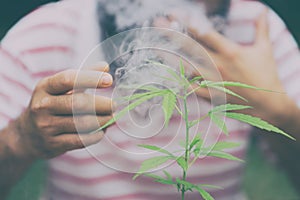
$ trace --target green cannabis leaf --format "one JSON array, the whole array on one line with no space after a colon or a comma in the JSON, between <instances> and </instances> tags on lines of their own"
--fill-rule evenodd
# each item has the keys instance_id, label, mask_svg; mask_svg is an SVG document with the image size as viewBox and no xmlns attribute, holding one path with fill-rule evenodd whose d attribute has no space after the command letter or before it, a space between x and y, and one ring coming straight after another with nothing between
<instances>
[{"instance_id":1,"label":"green cannabis leaf","mask_svg":"<svg viewBox=\"0 0 300 200\"><path fill-rule=\"evenodd\" d=\"M204 200L214 200L214 199L208 192L203 189L199 187L194 188L198 191Z\"/></svg>"},{"instance_id":2,"label":"green cannabis leaf","mask_svg":"<svg viewBox=\"0 0 300 200\"><path fill-rule=\"evenodd\" d=\"M223 152L219 151L212 151L213 152L209 152L207 155L207 156L221 158L234 161L244 162L244 161L228 153Z\"/></svg>"},{"instance_id":3,"label":"green cannabis leaf","mask_svg":"<svg viewBox=\"0 0 300 200\"><path fill-rule=\"evenodd\" d=\"M229 149L237 147L241 146L239 145L241 144L230 142L222 141L217 143L211 147L209 148L213 151L221 151L225 149Z\"/></svg>"},{"instance_id":4,"label":"green cannabis leaf","mask_svg":"<svg viewBox=\"0 0 300 200\"><path fill-rule=\"evenodd\" d=\"M211 117L212 122L214 122L217 127L224 133L227 135L229 135L229 132L228 132L226 124L225 124L224 120L222 120L223 115L222 117L221 115L217 113L212 112L210 113L209 114L210 119Z\"/></svg>"},{"instance_id":5,"label":"green cannabis leaf","mask_svg":"<svg viewBox=\"0 0 300 200\"><path fill-rule=\"evenodd\" d=\"M162 184L171 185L175 185L176 183L177 182L173 182L172 179L166 179L160 176L152 174L145 174L143 175L151 178L155 180L154 181Z\"/></svg>"},{"instance_id":6,"label":"green cannabis leaf","mask_svg":"<svg viewBox=\"0 0 300 200\"><path fill-rule=\"evenodd\" d=\"M239 113L226 113L225 116L229 118L235 119L239 121L247 123L255 127L272 132L278 133L283 135L293 140L295 140L296 139L278 128L259 118L248 115L243 114Z\"/></svg>"},{"instance_id":7,"label":"green cannabis leaf","mask_svg":"<svg viewBox=\"0 0 300 200\"><path fill-rule=\"evenodd\" d=\"M174 159L172 156L157 156L159 157L154 157L146 160L142 163L140 168L136 175L132 178L135 179L142 174L143 174L158 167L162 165L168 161Z\"/></svg>"},{"instance_id":8,"label":"green cannabis leaf","mask_svg":"<svg viewBox=\"0 0 300 200\"><path fill-rule=\"evenodd\" d=\"M208 112L211 113L216 113L223 112L234 111L241 110L250 109L253 107L249 106L242 105L232 104L226 104L224 105L220 105L215 107L210 111Z\"/></svg>"},{"instance_id":9,"label":"green cannabis leaf","mask_svg":"<svg viewBox=\"0 0 300 200\"><path fill-rule=\"evenodd\" d=\"M177 152L183 152L181 150L170 152L160 147L151 145L144 144L139 146L143 148L161 153L163 155L150 158L143 161L138 171L133 178L134 179L142 175L148 177L161 184L172 185L181 193L181 199L184 200L186 192L190 192L197 191L204 200L211 200L215 199L203 188L208 188L223 189L219 187L205 184L195 184L187 181L188 169L198 160L200 156L206 156L242 162L242 160L224 151L228 149L236 148L240 144L226 141L220 141L213 145L206 147L203 145L204 141L201 136L201 134L197 134L195 137L190 139L190 129L195 126L208 117L224 134L229 135L229 132L225 123L225 118L229 118L243 122L262 129L280 134L294 140L294 138L278 128L259 118L248 115L234 112L252 108L252 106L232 104L227 104L216 106L201 118L194 120L189 120L189 111L187 108L188 101L187 100L190 95L200 88L210 88L218 90L247 102L245 98L227 88L228 87L238 87L269 92L275 92L241 83L233 82L216 82L204 80L200 75L189 80L186 76L186 71L182 61L180 61L179 68L179 72L159 62L148 60L147 62L164 68L169 75L168 77L161 77L162 79L178 83L181 89L160 87L156 85L149 85L140 87L134 86L139 89L138 93L122 98L125 102L126 101L131 103L117 113L114 118L98 129L96 132L105 128L113 124L131 110L151 99L159 97L162 98L162 108L164 113L165 123L165 127L168 127L172 115L176 109L185 123L185 140L180 143L184 150L182 155L178 156ZM164 169L164 177L148 172L154 170L173 160L182 170L182 177L174 177ZM177 100L183 100L183 107L181 110L177 105ZM189 92L189 87L193 84L199 85L193 90Z\"/></svg>"},{"instance_id":10,"label":"green cannabis leaf","mask_svg":"<svg viewBox=\"0 0 300 200\"><path fill-rule=\"evenodd\" d=\"M110 120L104 125L94 132L99 132L99 131L104 129L116 122L118 120L125 115L131 110L132 110L138 106L146 101L151 99L157 96L159 96L162 94L155 92L153 93L149 93L147 94L148 95L142 96L132 103L128 105L128 106L123 109L118 113Z\"/></svg>"},{"instance_id":11,"label":"green cannabis leaf","mask_svg":"<svg viewBox=\"0 0 300 200\"><path fill-rule=\"evenodd\" d=\"M167 155L175 157L173 154L166 150L156 146L150 145L137 145L146 149L147 149L163 153L163 154L167 154Z\"/></svg>"},{"instance_id":12,"label":"green cannabis leaf","mask_svg":"<svg viewBox=\"0 0 300 200\"><path fill-rule=\"evenodd\" d=\"M162 105L165 117L165 119L166 127L167 127L172 116L176 105L176 95L173 91L169 90L164 94L163 98L163 102Z\"/></svg>"}]
</instances>

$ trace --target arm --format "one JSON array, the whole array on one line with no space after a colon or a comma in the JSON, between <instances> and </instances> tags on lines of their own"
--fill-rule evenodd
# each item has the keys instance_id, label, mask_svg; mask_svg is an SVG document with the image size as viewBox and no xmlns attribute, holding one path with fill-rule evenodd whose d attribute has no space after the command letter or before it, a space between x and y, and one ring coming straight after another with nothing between
<instances>
[{"instance_id":1,"label":"arm","mask_svg":"<svg viewBox=\"0 0 300 200\"><path fill-rule=\"evenodd\" d=\"M112 83L112 77L107 73L109 65L105 64L101 66L97 66L97 71L87 70L81 71L71 70L65 71L44 79L40 81L32 95L30 104L26 110L15 120L0 132L0 178L0 191L1 197L5 196L26 170L35 160L52 158L68 151L85 147L99 142L103 136L103 132L88 134L87 133L92 132L111 119L112 109L112 103L110 99L104 97L85 94L83 91L89 88L98 88L109 87ZM76 113L72 112L74 108Z\"/></svg>"},{"instance_id":2,"label":"arm","mask_svg":"<svg viewBox=\"0 0 300 200\"><path fill-rule=\"evenodd\" d=\"M192 29L190 30L197 40L208 47L208 51L215 62L222 76L224 81L230 81L241 82L281 93L276 93L237 88L230 88L235 92L246 98L254 109L247 111L247 113L261 118L271 123L285 131L296 138L296 142L274 134L265 134L264 136L269 142L272 148L277 154L281 162L298 188L300 187L300 179L299 173L300 163L297 158L300 151L300 110L294 99L287 95L287 91L283 83L279 77L278 67L274 57L273 47L269 34L269 25L265 12L256 20L256 35L254 43L249 46L241 46L229 40L218 33L213 31L204 35L199 34ZM197 91L199 95L209 100L211 97L207 90L202 89ZM228 96L228 103L244 104L235 98ZM299 69L300 63L298 62L296 67ZM218 98L216 95L211 98ZM288 66L285 70L289 70Z\"/></svg>"},{"instance_id":3,"label":"arm","mask_svg":"<svg viewBox=\"0 0 300 200\"><path fill-rule=\"evenodd\" d=\"M255 109L247 112L259 117L281 128L293 136L298 140L300 140L300 134L297 132L300 127L299 121L300 111L295 101L288 96L284 86L279 77L277 66L273 53L272 45L269 36L268 23L267 25L266 13L263 13L257 21L257 31L255 43L250 46L242 46L230 41L223 36L216 32L211 32L206 35L198 35L197 39L209 47L207 50L212 57L224 81L230 81L239 82L270 90L276 92L257 91L249 89L237 88L229 88L244 97L250 102L246 103L250 105ZM211 98L207 90L203 89L204 90L198 90L198 95L202 96L207 99ZM231 96L227 97L229 103L243 104L245 103Z\"/></svg>"},{"instance_id":4,"label":"arm","mask_svg":"<svg viewBox=\"0 0 300 200\"><path fill-rule=\"evenodd\" d=\"M20 179L23 173L30 167L34 160L30 158L23 157L16 152L17 145L16 144L17 137L15 137L17 130L16 123L11 122L5 129L1 130L0 135L1 135L0 140L0 177L1 175L0 184L0 193L1 197L0 199L4 199L9 192L10 188L12 188L16 182Z\"/></svg>"},{"instance_id":5,"label":"arm","mask_svg":"<svg viewBox=\"0 0 300 200\"><path fill-rule=\"evenodd\" d=\"M61 154L65 151L82 147L99 141L103 137L101 133L91 136L79 137L76 127L84 129L91 130L108 120L111 116L111 100L100 96L92 99L100 110L96 112L99 116L89 118L88 112L82 116L84 124L74 126L73 117L70 113L71 96L77 96L77 104L82 105L86 104L91 105L91 97L80 92L73 95L64 91L54 94L49 88L54 89L59 86L64 86L66 90L72 90L75 71L66 71L47 78L44 76L49 76L68 67L80 66L81 56L86 55L81 51L83 55L78 55L78 41L84 41L87 46L80 46L80 50L87 49L95 41L83 39L80 30L83 26L77 22L87 23L82 18L82 10L90 9L88 3L77 8L78 3L66 1L62 1L41 7L22 19L12 28L1 42L0 53L0 157L0 199L3 199L10 189L19 179L26 170L36 159L52 157ZM107 70L107 64L103 64L93 69L97 71L91 76L92 71L86 71L82 74L90 74L90 81L95 82L103 72ZM109 87L100 83L93 87ZM64 115L57 114L61 110L65 111ZM57 90L65 90L61 87ZM80 120L74 116L74 120Z\"/></svg>"}]
</instances>

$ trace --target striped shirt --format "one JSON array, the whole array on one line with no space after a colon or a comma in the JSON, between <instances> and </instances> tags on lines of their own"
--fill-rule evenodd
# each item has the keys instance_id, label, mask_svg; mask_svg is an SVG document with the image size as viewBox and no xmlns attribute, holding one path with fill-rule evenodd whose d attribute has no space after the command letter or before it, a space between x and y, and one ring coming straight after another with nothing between
<instances>
[{"instance_id":1,"label":"striped shirt","mask_svg":"<svg viewBox=\"0 0 300 200\"><path fill-rule=\"evenodd\" d=\"M28 104L33 90L36 84L40 79L68 68L77 68L89 52L99 41L100 32L98 26L96 9L97 5L96 0L65 0L58 3L51 3L36 9L17 23L7 34L1 43L0 54L1 69L0 76L0 128L5 127L8 122L18 116ZM145 159L145 152L137 148L140 141L123 133L122 128L134 132L141 131L134 128L128 123L121 120L118 125L109 128L103 141L86 149L69 152L49 161L49 170L48 183L43 195L42 199L79 200L122 200L179 199L180 196L173 187L152 182L149 178L141 177L135 181L131 180L133 175L122 171L130 172L136 170L140 162ZM239 200L246 199L241 186L243 170L243 163L208 157L205 157L196 162L188 174L189 181L201 184L210 184L219 186L225 189L207 189L218 200ZM300 84L300 79L296 78L300 73L300 54L296 43L283 22L272 10L269 14L270 34L280 77L283 82L288 94L300 105L300 90L295 86ZM255 28L255 20L265 7L257 1L233 0L228 17L229 23L225 31L225 35L232 40L243 45L250 45L254 42ZM228 151L238 157L244 159L247 147L250 127L232 120L227 120L228 128L231 133L229 137L221 136L220 140L233 141L242 144L237 148ZM178 133L183 128L177 116L173 116L168 129L164 130L156 137L152 137L146 143L161 146L172 143L174 133ZM194 100L188 104L194 115L198 115L200 110L206 112L211 106L205 102L200 100ZM218 137L217 127L209 126L210 122L206 121L203 125L195 128L194 132L201 130L209 134L212 139ZM179 168L175 165L170 165L165 169L175 176L180 177L181 173ZM195 193L189 193L186 199L200 199L199 194ZM162 120L161 116L156 116L154 120L157 124ZM103 94L109 96L110 90L102 90Z\"/></svg>"}]
</instances>

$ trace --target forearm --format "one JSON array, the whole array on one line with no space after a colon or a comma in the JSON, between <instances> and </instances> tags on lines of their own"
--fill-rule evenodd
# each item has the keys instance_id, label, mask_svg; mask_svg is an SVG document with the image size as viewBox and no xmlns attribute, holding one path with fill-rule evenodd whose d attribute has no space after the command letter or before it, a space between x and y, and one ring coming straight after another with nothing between
<instances>
[{"instance_id":1,"label":"forearm","mask_svg":"<svg viewBox=\"0 0 300 200\"><path fill-rule=\"evenodd\" d=\"M283 130L287 133L292 136L297 140L295 141L291 141L291 142L296 144L297 143L300 147L300 110L296 103L291 99L288 96L284 95L280 98L278 98L279 96L278 95L274 95L273 102L275 102L271 104L272 100L266 101L265 110L261 108L260 110L265 114L261 114L263 119L269 122L275 126Z\"/></svg>"},{"instance_id":2,"label":"forearm","mask_svg":"<svg viewBox=\"0 0 300 200\"><path fill-rule=\"evenodd\" d=\"M295 137L297 143L300 147L300 110L296 103L290 100L290 102L286 107L286 112L282 114L283 116L282 122L278 124L279 126L280 127L288 133Z\"/></svg>"},{"instance_id":3,"label":"forearm","mask_svg":"<svg viewBox=\"0 0 300 200\"><path fill-rule=\"evenodd\" d=\"M18 125L17 121L13 121L4 129L0 133L0 178L0 198L1 200L5 198L9 192L11 188L15 185L22 176L31 165L35 159L26 156L26 152L22 152L22 141L16 132L19 131Z\"/></svg>"}]
</instances>

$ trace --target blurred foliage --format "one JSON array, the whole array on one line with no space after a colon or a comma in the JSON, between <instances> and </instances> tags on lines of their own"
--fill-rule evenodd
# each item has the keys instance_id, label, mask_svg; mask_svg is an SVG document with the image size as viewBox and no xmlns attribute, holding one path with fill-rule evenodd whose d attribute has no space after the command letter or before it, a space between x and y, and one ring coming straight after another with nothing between
<instances>
[{"instance_id":1,"label":"blurred foliage","mask_svg":"<svg viewBox=\"0 0 300 200\"><path fill-rule=\"evenodd\" d=\"M43 161L37 161L25 175L23 179L13 188L6 200L38 200L41 195L43 191L44 185L46 184L47 170L47 164ZM1 196L0 199L2 200Z\"/></svg>"},{"instance_id":2,"label":"blurred foliage","mask_svg":"<svg viewBox=\"0 0 300 200\"><path fill-rule=\"evenodd\" d=\"M299 192L291 183L286 173L283 169L276 165L274 165L270 162L266 158L261 151L257 139L260 137L254 137L249 148L246 163L246 168L244 176L243 188L248 196L249 200L299 200L300 198Z\"/></svg>"}]
</instances>

